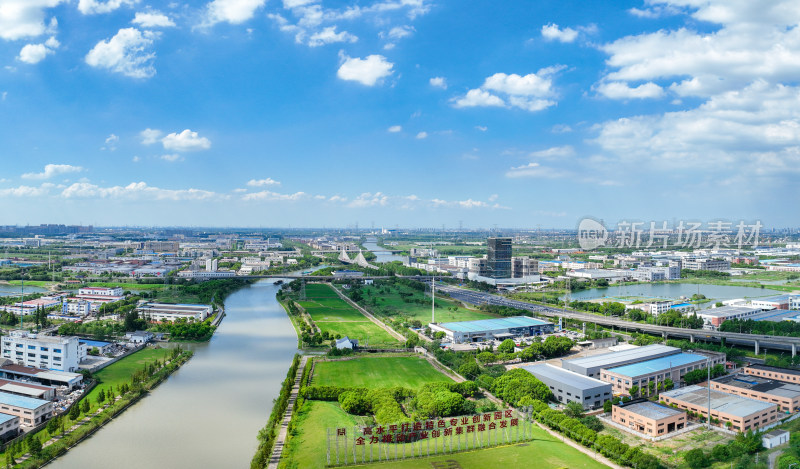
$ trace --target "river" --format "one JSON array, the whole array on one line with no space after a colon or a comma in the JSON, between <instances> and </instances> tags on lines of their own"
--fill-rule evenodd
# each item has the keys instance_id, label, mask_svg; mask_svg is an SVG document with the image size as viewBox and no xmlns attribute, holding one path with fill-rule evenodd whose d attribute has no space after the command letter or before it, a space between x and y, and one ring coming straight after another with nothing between
<instances>
[{"instance_id":1,"label":"river","mask_svg":"<svg viewBox=\"0 0 800 469\"><path fill-rule=\"evenodd\" d=\"M395 255L390 251L377 245L377 238L367 238L363 244L364 248L375 254L376 258L375 261L382 263L396 261L404 261L406 258L403 256Z\"/></svg>"},{"instance_id":2,"label":"river","mask_svg":"<svg viewBox=\"0 0 800 469\"><path fill-rule=\"evenodd\" d=\"M52 467L62 469L125 468L247 468L257 446L256 434L265 424L297 348L297 337L290 321L275 297L278 287L272 284L273 280L264 280L231 294L225 302L226 316L209 343L193 345L195 356L148 395L113 421L53 463Z\"/></svg>"},{"instance_id":3,"label":"river","mask_svg":"<svg viewBox=\"0 0 800 469\"><path fill-rule=\"evenodd\" d=\"M690 297L694 294L700 293L711 299L718 300L725 300L737 298L751 298L775 295L781 293L774 290L740 286L731 286L704 284L680 283L641 283L628 285L612 286L605 288L594 288L571 293L571 300L584 300L608 297L609 299L632 296L652 298L678 299L682 296Z\"/></svg>"}]
</instances>

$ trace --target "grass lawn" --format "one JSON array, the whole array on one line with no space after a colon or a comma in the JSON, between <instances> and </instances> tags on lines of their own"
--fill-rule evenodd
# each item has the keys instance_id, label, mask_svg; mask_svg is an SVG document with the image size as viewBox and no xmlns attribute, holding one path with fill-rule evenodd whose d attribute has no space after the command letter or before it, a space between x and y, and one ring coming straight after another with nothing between
<instances>
[{"instance_id":1,"label":"grass lawn","mask_svg":"<svg viewBox=\"0 0 800 469\"><path fill-rule=\"evenodd\" d=\"M402 317L408 320L418 320L427 325L431 318L431 304L430 297L419 291L403 285L382 285L362 286L362 291L364 298L362 305L367 305L370 311L376 314L397 319ZM464 308L458 301L437 297L435 314L437 322L443 322L466 321L491 318L497 317L479 310ZM405 297L400 295L411 295Z\"/></svg>"},{"instance_id":2,"label":"grass lawn","mask_svg":"<svg viewBox=\"0 0 800 469\"><path fill-rule=\"evenodd\" d=\"M306 401L302 408L294 418L294 429L285 447L279 468L284 469L324 468L326 464L326 428L350 428L356 424L356 420L340 408L338 403L321 401Z\"/></svg>"},{"instance_id":3,"label":"grass lawn","mask_svg":"<svg viewBox=\"0 0 800 469\"><path fill-rule=\"evenodd\" d=\"M319 328L332 334L338 334L359 340L360 344L367 343L371 346L396 346L400 342L387 332L372 322L362 314L340 298L330 286L325 284L308 284L306 288L306 300L298 302L308 313Z\"/></svg>"},{"instance_id":4,"label":"grass lawn","mask_svg":"<svg viewBox=\"0 0 800 469\"><path fill-rule=\"evenodd\" d=\"M451 379L441 373L425 360L415 356L402 356L376 357L367 356L345 361L325 362L317 362L314 369L312 384L319 385L364 387L388 387L401 386L409 388L419 388L426 383L435 382L451 382Z\"/></svg>"},{"instance_id":5,"label":"grass lawn","mask_svg":"<svg viewBox=\"0 0 800 469\"><path fill-rule=\"evenodd\" d=\"M492 467L534 467L538 469L561 468L579 469L577 468L594 469L606 468L608 467L574 448L563 443L550 435L538 427L534 427L535 439L525 443L508 446L485 449L462 453L456 453L417 459L408 459L403 461L378 463L356 466L361 467L393 469L429 469L438 463L443 467L455 467L449 462L454 461L463 469L484 469Z\"/></svg>"},{"instance_id":6,"label":"grass lawn","mask_svg":"<svg viewBox=\"0 0 800 469\"><path fill-rule=\"evenodd\" d=\"M148 347L111 364L93 375L98 381L98 385L94 387L90 393L84 399L88 398L93 409L97 407L96 397L101 389L104 390L113 387L115 394L118 394L117 386L127 382L130 386L130 378L135 371L140 370L147 364L159 360L163 361L168 355L170 349L162 348L157 349Z\"/></svg>"},{"instance_id":7,"label":"grass lawn","mask_svg":"<svg viewBox=\"0 0 800 469\"><path fill-rule=\"evenodd\" d=\"M536 467L540 469L565 467L571 468L598 469L608 467L553 437L538 427L533 427L535 439L520 445L516 445L416 459L407 459L402 461L377 463L360 467L396 469L416 468L429 469L437 462L442 463L449 460L457 461L463 469L473 468L482 469L489 467ZM283 469L310 468L308 469L324 468L326 464L326 428L350 428L357 423L355 419L340 409L337 403L318 401L308 401L296 417L296 426L292 436L284 451L284 458L279 467Z\"/></svg>"}]
</instances>

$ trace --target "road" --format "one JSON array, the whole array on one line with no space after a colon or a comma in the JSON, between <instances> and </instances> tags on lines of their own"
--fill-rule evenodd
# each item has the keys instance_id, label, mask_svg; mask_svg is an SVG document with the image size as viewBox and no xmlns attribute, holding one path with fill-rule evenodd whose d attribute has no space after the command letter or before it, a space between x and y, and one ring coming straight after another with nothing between
<instances>
[{"instance_id":1,"label":"road","mask_svg":"<svg viewBox=\"0 0 800 469\"><path fill-rule=\"evenodd\" d=\"M730 344L754 346L757 352L764 348L783 350L791 351L794 356L800 343L800 338L794 337L756 335L741 333L723 332L672 327L638 323L617 318L585 313L548 306L538 305L508 298L498 295L464 289L437 282L437 291L446 293L453 298L463 302L475 305L490 304L511 307L526 310L550 317L558 317L603 325L627 331L647 332L665 337L684 338L691 340L715 341L719 342L721 338L725 338L726 343Z\"/></svg>"}]
</instances>

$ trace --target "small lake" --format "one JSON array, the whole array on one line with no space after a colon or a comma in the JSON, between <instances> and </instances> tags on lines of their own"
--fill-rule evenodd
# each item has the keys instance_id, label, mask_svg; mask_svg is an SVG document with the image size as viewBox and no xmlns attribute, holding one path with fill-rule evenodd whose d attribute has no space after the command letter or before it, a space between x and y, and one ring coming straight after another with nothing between
<instances>
[{"instance_id":1,"label":"small lake","mask_svg":"<svg viewBox=\"0 0 800 469\"><path fill-rule=\"evenodd\" d=\"M782 293L775 290L747 287L683 283L671 283L653 284L646 283L628 285L612 286L605 288L595 288L571 293L571 300L586 300L602 298L613 298L633 296L651 298L679 299L681 296L688 297L698 293L715 300L725 300L739 298L750 298L776 295Z\"/></svg>"},{"instance_id":2,"label":"small lake","mask_svg":"<svg viewBox=\"0 0 800 469\"><path fill-rule=\"evenodd\" d=\"M0 284L0 296L19 296L21 293L21 286L19 285ZM43 288L25 285L24 290L26 294L47 292L47 290Z\"/></svg>"},{"instance_id":3,"label":"small lake","mask_svg":"<svg viewBox=\"0 0 800 469\"><path fill-rule=\"evenodd\" d=\"M406 258L403 256L396 255L389 251L377 245L377 238L367 238L365 243L363 243L364 248L376 255L375 261L383 263L387 262L398 261L404 261Z\"/></svg>"}]
</instances>

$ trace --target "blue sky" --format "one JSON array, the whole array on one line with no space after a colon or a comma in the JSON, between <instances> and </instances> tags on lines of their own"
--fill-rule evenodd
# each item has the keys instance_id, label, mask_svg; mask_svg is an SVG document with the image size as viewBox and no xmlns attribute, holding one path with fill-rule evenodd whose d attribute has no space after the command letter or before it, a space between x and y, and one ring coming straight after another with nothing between
<instances>
[{"instance_id":1,"label":"blue sky","mask_svg":"<svg viewBox=\"0 0 800 469\"><path fill-rule=\"evenodd\" d=\"M374 226L573 227L586 215L607 220L760 220L768 226L797 226L800 161L800 9L793 1L703 0L662 0L588 3L572 1L509 2L256 0L220 0L182 3L127 0L0 0L0 184L1 224L76 223L103 225L279 226Z\"/></svg>"}]
</instances>

